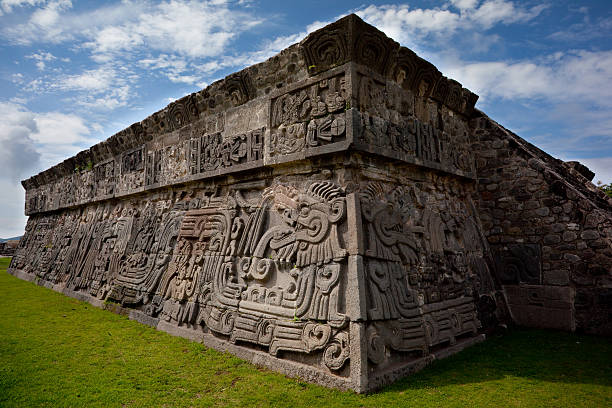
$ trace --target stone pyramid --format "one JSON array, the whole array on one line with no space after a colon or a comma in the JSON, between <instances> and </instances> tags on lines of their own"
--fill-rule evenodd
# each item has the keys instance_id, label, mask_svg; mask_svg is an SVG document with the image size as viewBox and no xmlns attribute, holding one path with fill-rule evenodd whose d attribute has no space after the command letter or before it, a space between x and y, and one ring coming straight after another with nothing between
<instances>
[{"instance_id":1,"label":"stone pyramid","mask_svg":"<svg viewBox=\"0 0 612 408\"><path fill-rule=\"evenodd\" d=\"M371 391L486 338L484 332L502 322L609 333L611 257L611 203L590 184L588 169L556 160L503 128L473 107L479 97L353 14L319 30L270 59L236 73L178 101L83 152L23 182L26 193L27 229L11 265L10 273L156 327L284 373L328 386L364 392Z\"/></svg>"}]
</instances>

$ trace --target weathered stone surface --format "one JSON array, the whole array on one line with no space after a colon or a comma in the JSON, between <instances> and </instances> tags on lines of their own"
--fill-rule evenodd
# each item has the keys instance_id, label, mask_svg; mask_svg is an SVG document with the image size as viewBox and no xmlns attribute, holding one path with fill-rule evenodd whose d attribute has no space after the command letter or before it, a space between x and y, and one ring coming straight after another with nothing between
<instances>
[{"instance_id":1,"label":"weathered stone surface","mask_svg":"<svg viewBox=\"0 0 612 408\"><path fill-rule=\"evenodd\" d=\"M27 228L9 272L99 306L116 302L115 311L160 329L231 352L249 361L321 384L363 392L373 390L482 339L484 330L510 318L520 324L605 332L607 325L589 327L574 310L571 285L586 285L580 296L586 310L605 311L608 306L605 289L609 283L609 203L592 191L557 178L548 168L558 162L531 146L525 154L523 141L473 109L478 97L352 14L318 31L269 60L232 75L178 101L103 142L25 181ZM588 244L580 254L574 241L580 235Z\"/></svg>"},{"instance_id":2,"label":"weathered stone surface","mask_svg":"<svg viewBox=\"0 0 612 408\"><path fill-rule=\"evenodd\" d=\"M521 245L526 242L541 248L540 256L529 262L526 256L507 257L507 262L497 262L501 267L497 273L509 303L508 307L514 321L520 324L538 327L550 327L612 335L610 320L612 309L606 302L598 302L596 293L609 290L612 276L612 257L609 252L612 248L612 201L590 183L588 169L576 163L565 163L551 157L486 117L481 117L471 121L475 141L473 145L477 159L482 164L478 169L478 199L481 219L491 220L482 224L489 243L495 247L500 243ZM576 294L573 299L570 295L565 303L554 305L547 300L540 302L531 301L522 291L526 290L524 284L537 285L528 287L546 295L546 289L564 287ZM491 156L488 145L499 139L513 148L504 160ZM525 261L533 268L542 264L543 273L540 282L506 278L525 276ZM491 206L491 197L484 193L490 184L500 185L499 197L504 197L503 205L498 200ZM534 191L531 196L522 194L525 185L541 185L542 189ZM502 225L510 219L513 226L501 232L495 225ZM507 174L506 182L491 181L498 174Z\"/></svg>"}]
</instances>

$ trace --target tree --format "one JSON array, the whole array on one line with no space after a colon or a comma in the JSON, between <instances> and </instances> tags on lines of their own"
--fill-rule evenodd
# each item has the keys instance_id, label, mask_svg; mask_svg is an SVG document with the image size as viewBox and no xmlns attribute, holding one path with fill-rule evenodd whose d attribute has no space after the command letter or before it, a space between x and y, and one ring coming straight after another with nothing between
<instances>
[{"instance_id":1,"label":"tree","mask_svg":"<svg viewBox=\"0 0 612 408\"><path fill-rule=\"evenodd\" d=\"M610 197L612 197L612 183L604 184L600 181L598 181L597 184L598 188L600 189Z\"/></svg>"}]
</instances>

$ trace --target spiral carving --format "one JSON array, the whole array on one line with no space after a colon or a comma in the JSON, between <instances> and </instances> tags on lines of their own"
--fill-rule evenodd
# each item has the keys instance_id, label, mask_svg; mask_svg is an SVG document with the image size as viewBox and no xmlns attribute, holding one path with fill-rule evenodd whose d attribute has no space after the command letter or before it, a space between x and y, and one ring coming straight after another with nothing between
<instances>
[{"instance_id":1,"label":"spiral carving","mask_svg":"<svg viewBox=\"0 0 612 408\"><path fill-rule=\"evenodd\" d=\"M338 332L334 337L324 351L324 363L330 370L338 370L342 368L349 357L350 352L349 343L349 337L347 333L343 332Z\"/></svg>"},{"instance_id":2,"label":"spiral carving","mask_svg":"<svg viewBox=\"0 0 612 408\"><path fill-rule=\"evenodd\" d=\"M376 364L380 364L384 362L386 358L386 347L383 338L379 334L377 330L374 326L369 326L366 331L366 335L368 351L368 358L372 363Z\"/></svg>"},{"instance_id":3,"label":"spiral carving","mask_svg":"<svg viewBox=\"0 0 612 408\"><path fill-rule=\"evenodd\" d=\"M303 53L306 60L309 71L311 75L324 71L334 65L340 65L348 59L348 50L346 37L344 29L333 29L331 30L320 31L310 34L301 44Z\"/></svg>"},{"instance_id":4,"label":"spiral carving","mask_svg":"<svg viewBox=\"0 0 612 408\"><path fill-rule=\"evenodd\" d=\"M308 323L304 326L302 338L306 345L307 351L310 351L322 348L328 341L330 337L331 333L331 326L315 323Z\"/></svg>"}]
</instances>

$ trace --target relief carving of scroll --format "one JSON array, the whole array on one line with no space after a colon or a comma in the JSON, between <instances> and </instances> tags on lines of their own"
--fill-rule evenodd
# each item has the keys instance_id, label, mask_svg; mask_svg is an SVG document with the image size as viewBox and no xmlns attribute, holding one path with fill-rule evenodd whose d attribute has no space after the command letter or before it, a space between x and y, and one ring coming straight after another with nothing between
<instances>
[{"instance_id":1,"label":"relief carving of scroll","mask_svg":"<svg viewBox=\"0 0 612 408\"><path fill-rule=\"evenodd\" d=\"M226 98L227 96L235 107L243 104L255 97L256 91L248 74L245 70L231 75L225 79L224 87Z\"/></svg>"},{"instance_id":2,"label":"relief carving of scroll","mask_svg":"<svg viewBox=\"0 0 612 408\"><path fill-rule=\"evenodd\" d=\"M304 191L281 185L265 189L259 199L245 199L239 189L227 196L200 203L203 207L187 211L181 223L174 255L161 279L152 304L160 305L161 318L181 324L201 325L218 334L229 336L230 340L256 343L268 347L271 354L278 354L281 350L307 353L316 350L322 350L324 363L332 370L339 370L348 358L348 335L345 329L348 323L340 293L346 266L346 251L339 240L338 225L345 219L346 207L343 190L329 182L315 182Z\"/></svg>"},{"instance_id":3,"label":"relief carving of scroll","mask_svg":"<svg viewBox=\"0 0 612 408\"><path fill-rule=\"evenodd\" d=\"M475 333L480 326L473 296L480 286L479 277L481 273L482 263L475 260L482 251L472 229L473 227L464 203L453 203L450 194L443 206L446 212L440 212L429 203L443 200L439 193L434 200L429 192L414 186L390 186L372 181L362 188L359 196L364 230L364 261L366 281L366 302L369 321L367 330L368 358L373 364L381 364L388 359L388 350L428 353L428 348L441 343L454 344L456 337L469 333Z\"/></svg>"},{"instance_id":4,"label":"relief carving of scroll","mask_svg":"<svg viewBox=\"0 0 612 408\"><path fill-rule=\"evenodd\" d=\"M460 298L423 306L426 340L427 338L427 344L431 347L444 342L448 342L452 345L456 343L456 337L468 333L476 334L480 325L477 316L473 299L468 297Z\"/></svg>"},{"instance_id":5,"label":"relief carving of scroll","mask_svg":"<svg viewBox=\"0 0 612 408\"><path fill-rule=\"evenodd\" d=\"M409 49L404 47L400 47L396 56L388 66L387 77L392 79L404 89L412 91L415 95L426 98L431 96L434 99L445 104L451 109L466 116L470 116L474 110L474 106L479 96L462 87L460 83L449 79L443 76L434 65L419 57L415 53Z\"/></svg>"},{"instance_id":6,"label":"relief carving of scroll","mask_svg":"<svg viewBox=\"0 0 612 408\"><path fill-rule=\"evenodd\" d=\"M474 170L474 159L470 149L464 122L460 119L448 115L444 128L420 121L410 112L402 108L406 97L400 89L400 95L397 95L383 83L362 75L359 80L358 96L359 116L359 125L356 131L356 138L362 143L378 151L388 151L395 156L416 158L426 163L435 163L446 167L451 171L458 170L464 172L470 172Z\"/></svg>"},{"instance_id":7,"label":"relief carving of scroll","mask_svg":"<svg viewBox=\"0 0 612 408\"><path fill-rule=\"evenodd\" d=\"M377 365L382 364L387 360L388 350L393 350L403 352L419 352L423 355L428 354L428 348L426 342L425 331L422 318L420 316L412 319L403 319L384 321L377 321L369 323L366 331L367 351L368 359L373 363Z\"/></svg>"},{"instance_id":8,"label":"relief carving of scroll","mask_svg":"<svg viewBox=\"0 0 612 408\"><path fill-rule=\"evenodd\" d=\"M417 56L414 52L407 48L401 47L398 52L395 62L390 65L390 70L388 74L391 78L405 89L414 92L417 96L426 97L430 96L436 84L441 76L441 73L432 64Z\"/></svg>"},{"instance_id":9,"label":"relief carving of scroll","mask_svg":"<svg viewBox=\"0 0 612 408\"><path fill-rule=\"evenodd\" d=\"M144 166L144 157L143 148L141 147L130 152L126 153L122 156L121 167L121 173L124 174L142 170Z\"/></svg>"},{"instance_id":10,"label":"relief carving of scroll","mask_svg":"<svg viewBox=\"0 0 612 408\"><path fill-rule=\"evenodd\" d=\"M197 120L199 116L199 110L197 106L195 94L190 94L170 104L167 108L166 114L168 130L174 130L179 129L188 124Z\"/></svg>"},{"instance_id":11,"label":"relief carving of scroll","mask_svg":"<svg viewBox=\"0 0 612 408\"><path fill-rule=\"evenodd\" d=\"M511 245L499 246L494 250L497 276L501 283L507 285L517 285L521 283L532 284L540 284L541 280L541 250L539 245L535 244L513 244Z\"/></svg>"},{"instance_id":12,"label":"relief carving of scroll","mask_svg":"<svg viewBox=\"0 0 612 408\"><path fill-rule=\"evenodd\" d=\"M342 140L345 138L346 124L345 110L347 105L346 98L346 86L344 74L320 81L310 86L293 91L272 100L271 117L271 135L270 152L271 156L285 155L301 151L305 148L314 147Z\"/></svg>"},{"instance_id":13,"label":"relief carving of scroll","mask_svg":"<svg viewBox=\"0 0 612 408\"><path fill-rule=\"evenodd\" d=\"M357 63L364 65L382 75L387 71L393 55L398 48L398 44L380 31L369 27L364 22L359 22L356 28L356 38L354 44L354 57Z\"/></svg>"},{"instance_id":14,"label":"relief carving of scroll","mask_svg":"<svg viewBox=\"0 0 612 408\"><path fill-rule=\"evenodd\" d=\"M23 270L30 273L38 273L37 268L39 265L44 266L42 262L47 253L52 252L53 246L54 227L57 221L56 216L50 215L34 216L29 218L26 226L24 235L20 240L17 252L11 261L11 267Z\"/></svg>"},{"instance_id":15,"label":"relief carving of scroll","mask_svg":"<svg viewBox=\"0 0 612 408\"><path fill-rule=\"evenodd\" d=\"M348 43L346 24L347 22L341 20L329 26L324 30L320 30L310 34L299 44L307 64L309 74L314 75L330 68L341 64L348 60L350 53Z\"/></svg>"},{"instance_id":16,"label":"relief carving of scroll","mask_svg":"<svg viewBox=\"0 0 612 408\"><path fill-rule=\"evenodd\" d=\"M417 292L409 286L407 270L418 262L418 254L419 249L408 214L392 200L388 199L385 187L379 184L371 184L360 194L362 215L364 223L366 242L366 271L368 278L368 317L373 320L384 319L410 318L419 314Z\"/></svg>"},{"instance_id":17,"label":"relief carving of scroll","mask_svg":"<svg viewBox=\"0 0 612 408\"><path fill-rule=\"evenodd\" d=\"M126 229L131 228L131 234L125 250L125 254L120 263L110 290L109 297L124 304L148 304L155 295L161 278L168 267L176 243L179 229L182 219L182 213L178 211L161 212L165 204L162 200L156 205L151 203L138 218L133 216L123 220Z\"/></svg>"},{"instance_id":18,"label":"relief carving of scroll","mask_svg":"<svg viewBox=\"0 0 612 408\"><path fill-rule=\"evenodd\" d=\"M145 166L145 150L143 145L133 150L126 152L121 156L120 167L120 174L117 178L116 188L116 192L128 192L142 187L145 182L145 176L144 172Z\"/></svg>"},{"instance_id":19,"label":"relief carving of scroll","mask_svg":"<svg viewBox=\"0 0 612 408\"><path fill-rule=\"evenodd\" d=\"M163 150L159 149L154 151L148 152L146 162L145 184L150 185L159 183L161 179L162 162L162 158Z\"/></svg>"}]
</instances>

